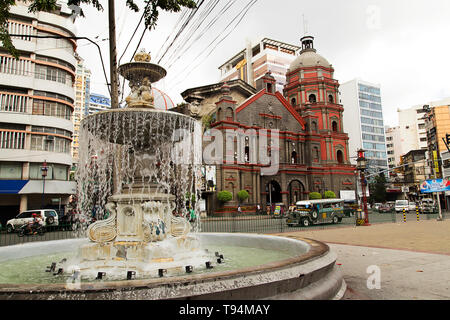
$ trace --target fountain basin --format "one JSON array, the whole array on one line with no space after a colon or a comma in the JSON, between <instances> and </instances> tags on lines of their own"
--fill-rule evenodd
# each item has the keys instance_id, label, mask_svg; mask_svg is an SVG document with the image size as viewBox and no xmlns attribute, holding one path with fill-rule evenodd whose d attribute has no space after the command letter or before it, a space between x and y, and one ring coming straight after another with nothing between
<instances>
[{"instance_id":1,"label":"fountain basin","mask_svg":"<svg viewBox=\"0 0 450 320\"><path fill-rule=\"evenodd\" d=\"M0 284L0 299L21 299L96 300L135 300L182 299L245 299L249 300L260 299L340 299L345 291L346 286L341 274L336 265L336 256L326 244L314 240L306 239L300 240L276 236L248 234L209 233L196 234L205 248L211 245L217 246L222 244L270 250L283 250L290 254L289 258L260 265L231 270L158 278L116 281L46 284ZM87 241L86 239L73 239L31 243L0 248L0 262L14 259L74 250Z\"/></svg>"}]
</instances>

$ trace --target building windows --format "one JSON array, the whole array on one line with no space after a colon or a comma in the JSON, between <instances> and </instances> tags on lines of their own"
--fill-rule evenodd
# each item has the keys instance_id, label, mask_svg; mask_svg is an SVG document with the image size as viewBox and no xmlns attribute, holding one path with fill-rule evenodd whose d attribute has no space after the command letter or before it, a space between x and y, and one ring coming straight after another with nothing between
<instances>
[{"instance_id":1,"label":"building windows","mask_svg":"<svg viewBox=\"0 0 450 320\"><path fill-rule=\"evenodd\" d=\"M364 109L361 109L361 114L365 116L368 116L380 119L382 119L382 113L380 112L372 111Z\"/></svg>"},{"instance_id":2,"label":"building windows","mask_svg":"<svg viewBox=\"0 0 450 320\"><path fill-rule=\"evenodd\" d=\"M18 162L0 162L0 179L19 180L23 179L22 178L22 163Z\"/></svg>"},{"instance_id":3,"label":"building windows","mask_svg":"<svg viewBox=\"0 0 450 320\"><path fill-rule=\"evenodd\" d=\"M362 125L361 128L363 132L373 133L384 134L384 129L382 128L372 127L364 125Z\"/></svg>"},{"instance_id":4,"label":"building windows","mask_svg":"<svg viewBox=\"0 0 450 320\"><path fill-rule=\"evenodd\" d=\"M333 121L332 124L332 130L333 132L337 132L338 130L338 125L336 121Z\"/></svg>"},{"instance_id":5,"label":"building windows","mask_svg":"<svg viewBox=\"0 0 450 320\"><path fill-rule=\"evenodd\" d=\"M66 119L70 121L72 114L72 109L71 107L61 103L45 100L37 99L33 99L33 104L32 115L39 115L52 116Z\"/></svg>"},{"instance_id":6,"label":"building windows","mask_svg":"<svg viewBox=\"0 0 450 320\"><path fill-rule=\"evenodd\" d=\"M338 150L336 155L337 157L337 161L340 165L341 164L344 162L343 157L343 152L340 150Z\"/></svg>"},{"instance_id":7,"label":"building windows","mask_svg":"<svg viewBox=\"0 0 450 320\"><path fill-rule=\"evenodd\" d=\"M36 64L35 67L35 78L38 79L53 81L58 82L65 84L69 86L72 86L72 75L68 72L65 70L50 66Z\"/></svg>"},{"instance_id":8,"label":"building windows","mask_svg":"<svg viewBox=\"0 0 450 320\"><path fill-rule=\"evenodd\" d=\"M310 94L308 97L308 101L311 103L315 103L317 102L316 97L316 95L314 94Z\"/></svg>"},{"instance_id":9,"label":"building windows","mask_svg":"<svg viewBox=\"0 0 450 320\"><path fill-rule=\"evenodd\" d=\"M48 164L48 169L46 179L51 180L58 180L67 181L68 179L68 166L59 164ZM41 169L42 163L30 163L29 172L29 179L34 180L42 180L42 173Z\"/></svg>"}]
</instances>

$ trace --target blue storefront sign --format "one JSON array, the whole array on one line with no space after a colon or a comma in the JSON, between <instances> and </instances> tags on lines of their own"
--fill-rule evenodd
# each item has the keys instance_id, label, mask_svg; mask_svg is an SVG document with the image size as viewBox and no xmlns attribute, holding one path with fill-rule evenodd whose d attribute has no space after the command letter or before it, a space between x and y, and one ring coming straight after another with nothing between
<instances>
[{"instance_id":1,"label":"blue storefront sign","mask_svg":"<svg viewBox=\"0 0 450 320\"><path fill-rule=\"evenodd\" d=\"M420 192L423 193L441 192L450 191L450 181L446 179L431 179L429 180L425 180L420 186Z\"/></svg>"}]
</instances>

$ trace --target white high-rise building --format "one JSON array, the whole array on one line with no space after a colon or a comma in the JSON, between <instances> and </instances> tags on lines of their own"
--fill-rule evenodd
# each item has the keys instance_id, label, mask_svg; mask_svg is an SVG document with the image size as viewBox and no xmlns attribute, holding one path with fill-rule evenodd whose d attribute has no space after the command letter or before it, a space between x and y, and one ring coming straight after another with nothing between
<instances>
[{"instance_id":1,"label":"white high-rise building","mask_svg":"<svg viewBox=\"0 0 450 320\"><path fill-rule=\"evenodd\" d=\"M344 106L343 121L344 131L348 133L349 139L349 153L352 164L356 164L356 160L357 150L361 148L365 150L365 155L368 160L369 171L375 172L388 169L387 159L386 142L381 101L381 94L379 85L367 82L360 79L355 79L340 85L341 99L340 103Z\"/></svg>"},{"instance_id":2,"label":"white high-rise building","mask_svg":"<svg viewBox=\"0 0 450 320\"><path fill-rule=\"evenodd\" d=\"M74 129L73 133L72 154L74 163L78 163L79 141L79 133L81 120L83 119L85 113L89 106L90 92L90 83L91 71L84 65L84 61L81 57L77 57L76 77L75 88L75 106L73 116L73 121Z\"/></svg>"},{"instance_id":3,"label":"white high-rise building","mask_svg":"<svg viewBox=\"0 0 450 320\"><path fill-rule=\"evenodd\" d=\"M5 225L6 220L27 209L50 208L63 208L68 201L70 195L76 193L76 185L74 181L69 181L69 171L72 165L71 149L73 128L72 120L75 95L74 91L75 71L77 63L74 55L77 45L75 40L60 38L34 38L29 36L75 36L75 28L71 10L64 3L57 1L58 9L52 13L46 12L28 13L28 7L20 4L11 6L8 27L10 34L18 35L12 37L13 43L19 52L19 59L15 59L3 49L0 54L0 222ZM47 171L41 169L46 162Z\"/></svg>"},{"instance_id":4,"label":"white high-rise building","mask_svg":"<svg viewBox=\"0 0 450 320\"><path fill-rule=\"evenodd\" d=\"M385 127L386 145L387 153L388 167L393 168L399 165L400 159L403 154L401 151L401 141L400 126L394 127Z\"/></svg>"},{"instance_id":5,"label":"white high-rise building","mask_svg":"<svg viewBox=\"0 0 450 320\"><path fill-rule=\"evenodd\" d=\"M399 126L400 144L398 145L399 151L402 155L407 153L412 150L427 149L427 134L425 126L425 121L424 116L426 112L423 108L423 105L418 105L411 108L405 109L397 109L398 114Z\"/></svg>"}]
</instances>

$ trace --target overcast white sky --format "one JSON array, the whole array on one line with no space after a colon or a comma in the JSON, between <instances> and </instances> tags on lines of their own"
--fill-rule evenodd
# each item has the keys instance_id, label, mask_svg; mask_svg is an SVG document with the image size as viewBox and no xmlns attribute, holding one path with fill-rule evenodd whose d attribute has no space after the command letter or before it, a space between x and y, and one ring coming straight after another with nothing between
<instances>
[{"instance_id":1,"label":"overcast white sky","mask_svg":"<svg viewBox=\"0 0 450 320\"><path fill-rule=\"evenodd\" d=\"M232 19L239 14L250 0L235 0L233 6L186 51L180 56L171 56L173 50L169 50L160 64L169 71L167 77L153 86L164 91L177 103L182 101L180 93L186 89L219 81L220 74L218 68L222 63L245 47L246 38L255 42L265 37L296 45L304 34L303 15L306 20L308 34L315 36L315 49L335 67L335 78L341 83L357 78L381 85L382 100L385 125L396 125L398 121L396 110L450 97L448 74L450 67L450 0L317 0L313 1L297 0L258 0L251 8L237 27L207 56L218 40L225 36L237 22L226 28ZM140 47L152 53L154 64L163 43L174 30L181 13L170 14L161 13L157 28L147 33ZM86 17L77 19L78 36L85 36L97 40L108 37L107 2L103 1L106 10L100 13L89 7L83 7ZM142 14L125 9L125 0L116 1L116 18L118 57L120 57ZM78 51L93 74L91 91L108 95L98 51L94 46L80 40ZM128 62L137 44L143 28L140 28L120 63ZM100 44L109 79L109 54L107 40ZM220 0L213 12L199 27L200 31L229 0ZM186 43L186 47L200 34L194 33L187 37L180 35L180 42L175 42L173 49L180 43ZM218 36L212 47L206 46ZM205 0L204 6L214 0Z\"/></svg>"}]
</instances>

